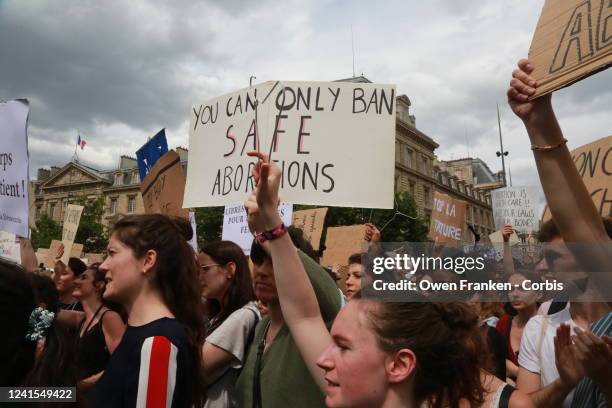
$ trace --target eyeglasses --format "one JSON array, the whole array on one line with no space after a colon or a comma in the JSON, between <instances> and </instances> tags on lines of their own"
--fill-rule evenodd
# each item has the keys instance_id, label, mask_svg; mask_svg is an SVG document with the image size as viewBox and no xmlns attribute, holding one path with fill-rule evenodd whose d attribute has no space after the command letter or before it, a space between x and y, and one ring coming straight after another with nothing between
<instances>
[{"instance_id":1,"label":"eyeglasses","mask_svg":"<svg viewBox=\"0 0 612 408\"><path fill-rule=\"evenodd\" d=\"M207 272L213 267L215 266L219 266L219 264L209 264L207 265L198 265L201 270L206 273Z\"/></svg>"}]
</instances>

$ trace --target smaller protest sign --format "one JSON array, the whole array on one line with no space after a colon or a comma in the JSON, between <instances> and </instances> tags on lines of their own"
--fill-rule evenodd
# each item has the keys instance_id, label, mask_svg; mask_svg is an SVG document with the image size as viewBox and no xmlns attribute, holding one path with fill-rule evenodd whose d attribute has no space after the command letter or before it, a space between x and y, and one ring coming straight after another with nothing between
<instances>
[{"instance_id":1,"label":"smaller protest sign","mask_svg":"<svg viewBox=\"0 0 612 408\"><path fill-rule=\"evenodd\" d=\"M320 263L322 266L330 268L335 271L340 276L340 280L337 285L344 291L348 272L348 259L352 254L364 252L366 248L364 238L366 227L365 225L354 225L350 226L332 227L327 228L324 253Z\"/></svg>"},{"instance_id":2,"label":"smaller protest sign","mask_svg":"<svg viewBox=\"0 0 612 408\"><path fill-rule=\"evenodd\" d=\"M498 230L493 233L489 235L489 239L492 244L496 244L494 246L496 258L497 261L503 259L503 235L501 230ZM509 245L513 246L521 242L516 232L512 232L514 233L509 237Z\"/></svg>"},{"instance_id":3,"label":"smaller protest sign","mask_svg":"<svg viewBox=\"0 0 612 408\"><path fill-rule=\"evenodd\" d=\"M62 241L56 240L52 240L52 241L48 250L46 258L44 262L46 268L54 268L57 261L61 259L64 254L64 246Z\"/></svg>"},{"instance_id":4,"label":"smaller protest sign","mask_svg":"<svg viewBox=\"0 0 612 408\"><path fill-rule=\"evenodd\" d=\"M74 242L84 207L79 205L68 204L66 210L63 227L62 240L64 251L61 259L64 264L67 264L70 257L74 256L72 251ZM80 257L80 252L81 254L83 245L77 244L81 247L77 247L78 253L75 257Z\"/></svg>"},{"instance_id":5,"label":"smaller protest sign","mask_svg":"<svg viewBox=\"0 0 612 408\"><path fill-rule=\"evenodd\" d=\"M464 201L453 198L446 194L435 191L433 199L433 208L431 218L430 230L429 234L431 239L438 243L456 242L460 242L462 238L465 221L465 217L466 205Z\"/></svg>"},{"instance_id":6,"label":"smaller protest sign","mask_svg":"<svg viewBox=\"0 0 612 408\"><path fill-rule=\"evenodd\" d=\"M188 242L197 254L198 250L197 237L196 225L195 212L191 211L189 213L189 222L190 222L193 233L192 239Z\"/></svg>"},{"instance_id":7,"label":"smaller protest sign","mask_svg":"<svg viewBox=\"0 0 612 408\"><path fill-rule=\"evenodd\" d=\"M569 85L604 69L612 65L612 38L610 34L612 27L612 2L601 0L546 0L535 31L529 52L529 57L535 68L531 75L538 83L537 91L532 99Z\"/></svg>"},{"instance_id":8,"label":"smaller protest sign","mask_svg":"<svg viewBox=\"0 0 612 408\"><path fill-rule=\"evenodd\" d=\"M491 191L491 197L494 220L496 228L500 229L507 225L511 225L515 231L526 233L537 231L539 227L536 208L537 204L537 189L534 187L506 187Z\"/></svg>"},{"instance_id":9,"label":"smaller protest sign","mask_svg":"<svg viewBox=\"0 0 612 408\"><path fill-rule=\"evenodd\" d=\"M598 211L603 218L612 217L612 136L608 136L577 148L571 151L571 155L574 163ZM544 221L550 220L550 211L546 206L542 219Z\"/></svg>"},{"instance_id":10,"label":"smaller protest sign","mask_svg":"<svg viewBox=\"0 0 612 408\"><path fill-rule=\"evenodd\" d=\"M159 159L142 182L140 188L146 213L159 213L167 215L180 217L188 219L189 213L188 209L183 209L183 199L185 184L185 179L179 155L175 151L171 150Z\"/></svg>"},{"instance_id":11,"label":"smaller protest sign","mask_svg":"<svg viewBox=\"0 0 612 408\"><path fill-rule=\"evenodd\" d=\"M154 165L162 156L168 152L168 147L165 133L165 129L161 129L157 134L147 141L140 149L136 151L136 155L139 169L140 180L144 180Z\"/></svg>"},{"instance_id":12,"label":"smaller protest sign","mask_svg":"<svg viewBox=\"0 0 612 408\"><path fill-rule=\"evenodd\" d=\"M0 146L0 229L24 237L29 237L29 178L28 167L29 157L27 147L27 123L29 111L29 106L27 100L16 100L0 103L0 133L2 142Z\"/></svg>"},{"instance_id":13,"label":"smaller protest sign","mask_svg":"<svg viewBox=\"0 0 612 408\"><path fill-rule=\"evenodd\" d=\"M35 253L37 261L37 264L43 263L43 264L46 268L47 258L49 253L49 249L47 248L38 248L36 252Z\"/></svg>"},{"instance_id":14,"label":"smaller protest sign","mask_svg":"<svg viewBox=\"0 0 612 408\"><path fill-rule=\"evenodd\" d=\"M101 263L103 262L105 258L105 254L99 253L84 253L84 257L88 259L88 265L95 263Z\"/></svg>"},{"instance_id":15,"label":"smaller protest sign","mask_svg":"<svg viewBox=\"0 0 612 408\"><path fill-rule=\"evenodd\" d=\"M293 214L293 225L303 231L305 237L310 243L315 251L319 251L321 237L323 232L324 223L328 208L317 208L315 209L295 211Z\"/></svg>"},{"instance_id":16,"label":"smaller protest sign","mask_svg":"<svg viewBox=\"0 0 612 408\"><path fill-rule=\"evenodd\" d=\"M253 240L253 236L249 229L247 215L243 204L225 205L223 223L222 236L222 240L232 241L241 247L245 255L250 255L250 251ZM292 204L282 203L279 206L279 213L283 222L287 226L291 225L293 206Z\"/></svg>"},{"instance_id":17,"label":"smaller protest sign","mask_svg":"<svg viewBox=\"0 0 612 408\"><path fill-rule=\"evenodd\" d=\"M16 239L16 235L12 233L5 231L0 231L0 257L5 258L17 263L21 263L21 256L20 243Z\"/></svg>"}]
</instances>

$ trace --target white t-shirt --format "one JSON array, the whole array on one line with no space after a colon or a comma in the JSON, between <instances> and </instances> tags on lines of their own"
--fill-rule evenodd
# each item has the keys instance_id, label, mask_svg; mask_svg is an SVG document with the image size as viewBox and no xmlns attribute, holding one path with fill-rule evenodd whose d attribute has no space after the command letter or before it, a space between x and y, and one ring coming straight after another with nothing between
<instances>
[{"instance_id":1,"label":"white t-shirt","mask_svg":"<svg viewBox=\"0 0 612 408\"><path fill-rule=\"evenodd\" d=\"M519 365L531 372L540 374L542 388L553 382L559 377L555 362L555 357L554 340L557 328L563 323L570 325L573 331L577 324L572 320L568 304L564 309L556 313L549 315L536 315L531 318L526 325L522 335L518 359ZM573 397L574 390L572 390L564 400L562 407L569 408ZM545 324L545 331L542 336L542 328ZM541 347L541 355L538 355L538 348Z\"/></svg>"},{"instance_id":2,"label":"white t-shirt","mask_svg":"<svg viewBox=\"0 0 612 408\"><path fill-rule=\"evenodd\" d=\"M206 338L206 342L214 345L230 353L235 357L234 362L207 390L207 400L204 406L206 408L224 408L237 406L232 397L232 392L239 373L246 356L248 344L247 343L251 333L254 329L256 324L261 318L255 302L251 302L229 315L225 321Z\"/></svg>"}]
</instances>

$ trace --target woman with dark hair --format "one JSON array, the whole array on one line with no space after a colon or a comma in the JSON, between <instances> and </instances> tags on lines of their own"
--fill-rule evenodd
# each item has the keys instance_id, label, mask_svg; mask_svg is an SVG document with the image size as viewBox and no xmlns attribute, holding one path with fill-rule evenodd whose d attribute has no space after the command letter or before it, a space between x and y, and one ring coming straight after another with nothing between
<instances>
[{"instance_id":1,"label":"woman with dark hair","mask_svg":"<svg viewBox=\"0 0 612 408\"><path fill-rule=\"evenodd\" d=\"M201 348L205 335L201 319L201 304L195 255L187 241L193 234L188 221L179 218L173 219L158 213L124 217L114 225L107 249L108 257L98 268L105 273L107 283L104 298L120 303L128 313L128 326L120 343L112 355L103 374L94 387L92 399L97 407L141 407L158 406L178 408L201 407L203 403L203 385L201 365Z\"/></svg>"},{"instance_id":2,"label":"woman with dark hair","mask_svg":"<svg viewBox=\"0 0 612 408\"><path fill-rule=\"evenodd\" d=\"M507 313L502 316L497 324L496 329L506 340L507 349L506 358L506 375L515 382L518 374L518 354L520 347L521 338L526 324L537 312L539 306L538 301L541 294L536 291L523 289L523 282L539 283L541 281L538 275L534 273L525 271L519 271L511 274L507 280L514 288L509 294L509 300L512 313Z\"/></svg>"},{"instance_id":3,"label":"woman with dark hair","mask_svg":"<svg viewBox=\"0 0 612 408\"><path fill-rule=\"evenodd\" d=\"M72 293L74 289L74 282L77 276L84 272L87 268L85 263L78 258L72 257L68 261L68 265L64 265L60 260L56 264L56 284L60 297L60 308L64 310L75 311L83 311L82 305L73 297Z\"/></svg>"},{"instance_id":4,"label":"woman with dark hair","mask_svg":"<svg viewBox=\"0 0 612 408\"><path fill-rule=\"evenodd\" d=\"M120 342L125 330L125 326L120 315L106 306L102 298L105 288L105 274L99 268L100 263L94 263L81 273L75 276L73 297L79 300L85 313L79 324L79 333L77 345L78 349L78 368L79 390L86 393L101 376L112 354Z\"/></svg>"},{"instance_id":5,"label":"woman with dark hair","mask_svg":"<svg viewBox=\"0 0 612 408\"><path fill-rule=\"evenodd\" d=\"M246 258L241 248L231 241L219 241L206 245L198 256L198 264L200 268L200 279L202 294L206 300L209 323L206 340L202 349L204 374L208 385L206 407L227 407L236 405L231 396L255 327L260 318L259 312L256 304L250 272Z\"/></svg>"},{"instance_id":6,"label":"woman with dark hair","mask_svg":"<svg viewBox=\"0 0 612 408\"><path fill-rule=\"evenodd\" d=\"M277 212L278 193L281 174L279 167L268 163L266 155L251 151L250 156L257 156L260 160L253 173L258 185L245 204L251 229L257 233L265 249L270 255L278 272L274 274L280 304L287 325L313 378L326 395L327 407L419 407L424 405L435 407L482 406L531 406L529 400L521 394L505 392L506 404L502 398L506 386L485 374L481 374L483 341L477 329L478 316L466 305L458 303L433 304L417 294L414 302L384 302L362 299L357 294L338 314L330 332L326 328L317 303L316 295L298 255Z\"/></svg>"},{"instance_id":7,"label":"woman with dark hair","mask_svg":"<svg viewBox=\"0 0 612 408\"><path fill-rule=\"evenodd\" d=\"M74 371L74 351L67 331L56 325L54 319L59 307L59 296L54 284L49 278L27 274L21 266L0 258L0 326L3 330L0 339L0 386L28 386L32 387L53 386L74 386L76 382ZM58 403L58 407L67 406L63 404ZM72 407L75 403L69 403Z\"/></svg>"}]
</instances>

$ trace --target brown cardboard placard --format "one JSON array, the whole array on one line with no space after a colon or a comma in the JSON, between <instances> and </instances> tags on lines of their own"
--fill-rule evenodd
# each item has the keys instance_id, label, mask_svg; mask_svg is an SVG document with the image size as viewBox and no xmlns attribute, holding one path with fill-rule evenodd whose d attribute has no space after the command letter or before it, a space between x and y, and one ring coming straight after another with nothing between
<instances>
[{"instance_id":1,"label":"brown cardboard placard","mask_svg":"<svg viewBox=\"0 0 612 408\"><path fill-rule=\"evenodd\" d=\"M572 84L584 78L609 67L612 63L612 2L605 0L546 0L534 34L529 52L529 57L535 68L531 75L538 83L537 90L532 99Z\"/></svg>"},{"instance_id":2,"label":"brown cardboard placard","mask_svg":"<svg viewBox=\"0 0 612 408\"><path fill-rule=\"evenodd\" d=\"M52 240L52 241L48 250L46 259L44 263L46 268L54 268L56 262L63 256L64 252L64 246L62 241L56 240Z\"/></svg>"},{"instance_id":3,"label":"brown cardboard placard","mask_svg":"<svg viewBox=\"0 0 612 408\"><path fill-rule=\"evenodd\" d=\"M328 208L324 207L325 208L319 208L295 211L293 214L292 224L303 231L305 237L311 244L314 250L318 251L320 247L320 242L323 231L324 223Z\"/></svg>"},{"instance_id":4,"label":"brown cardboard placard","mask_svg":"<svg viewBox=\"0 0 612 408\"><path fill-rule=\"evenodd\" d=\"M49 253L49 249L47 248L38 248L36 252L35 253L37 260L37 264L44 263L42 264L46 266L46 261Z\"/></svg>"},{"instance_id":5,"label":"brown cardboard placard","mask_svg":"<svg viewBox=\"0 0 612 408\"><path fill-rule=\"evenodd\" d=\"M355 253L363 252L364 248L363 244L365 243L364 238L366 225L351 225L353 226L329 227L327 233L325 244L326 247L321 260L321 265L328 267L334 267L336 264L342 266L347 264L349 256Z\"/></svg>"},{"instance_id":6,"label":"brown cardboard placard","mask_svg":"<svg viewBox=\"0 0 612 408\"><path fill-rule=\"evenodd\" d=\"M162 156L156 163L142 182L140 187L143 199L145 210L148 214L157 213L189 219L189 210L183 208L183 198L185 186L185 179L179 155L173 149Z\"/></svg>"},{"instance_id":7,"label":"brown cardboard placard","mask_svg":"<svg viewBox=\"0 0 612 408\"><path fill-rule=\"evenodd\" d=\"M90 265L94 263L100 263L104 262L105 254L99 253L85 253L83 258L87 258L89 266Z\"/></svg>"},{"instance_id":8,"label":"brown cardboard placard","mask_svg":"<svg viewBox=\"0 0 612 408\"><path fill-rule=\"evenodd\" d=\"M445 243L449 242L456 243L461 242L465 220L466 204L464 201L453 198L446 194L435 191L433 199L433 208L431 216L430 232L429 233L431 239L438 243Z\"/></svg>"},{"instance_id":9,"label":"brown cardboard placard","mask_svg":"<svg viewBox=\"0 0 612 408\"><path fill-rule=\"evenodd\" d=\"M574 163L596 207L602 217L612 217L612 135L600 139L591 143L581 146L571 151L571 155ZM548 206L546 206L542 217L542 221L546 221L552 217Z\"/></svg>"},{"instance_id":10,"label":"brown cardboard placard","mask_svg":"<svg viewBox=\"0 0 612 408\"><path fill-rule=\"evenodd\" d=\"M72 246L70 253L70 257L81 258L83 253L83 244L74 243Z\"/></svg>"}]
</instances>

